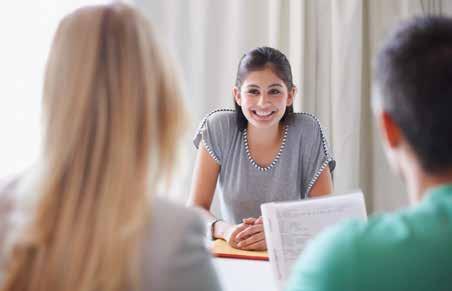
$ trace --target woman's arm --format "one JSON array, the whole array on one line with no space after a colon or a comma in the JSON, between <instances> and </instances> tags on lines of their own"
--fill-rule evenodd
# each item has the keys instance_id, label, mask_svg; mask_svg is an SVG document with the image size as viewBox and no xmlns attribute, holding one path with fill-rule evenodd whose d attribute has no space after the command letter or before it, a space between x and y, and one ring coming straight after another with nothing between
<instances>
[{"instance_id":1,"label":"woman's arm","mask_svg":"<svg viewBox=\"0 0 452 291\"><path fill-rule=\"evenodd\" d=\"M330 194L333 192L333 184L331 174L329 167L325 167L325 168L321 173L319 177L311 189L309 193L308 192L309 197L316 197L325 195Z\"/></svg>"},{"instance_id":2,"label":"woman's arm","mask_svg":"<svg viewBox=\"0 0 452 291\"><path fill-rule=\"evenodd\" d=\"M195 206L200 208L204 217L208 225L217 219L210 211L210 209L213 198L220 169L220 166L210 155L201 141L198 151L193 174L192 183L188 205L191 206ZM219 238L229 240L231 230L234 226L223 221L219 221L214 224L213 235L214 238Z\"/></svg>"},{"instance_id":3,"label":"woman's arm","mask_svg":"<svg viewBox=\"0 0 452 291\"><path fill-rule=\"evenodd\" d=\"M266 245L263 226L262 222L260 217L255 223L253 219L252 226L239 233L237 236L237 240L239 241L238 246L239 248L247 250L266 250ZM325 195L329 194L333 192L333 186L332 179L329 167L326 167L321 173L314 185L311 189L309 193L309 197L316 197ZM251 218L247 219L251 222Z\"/></svg>"},{"instance_id":4,"label":"woman's arm","mask_svg":"<svg viewBox=\"0 0 452 291\"><path fill-rule=\"evenodd\" d=\"M245 221L249 221L251 225L250 227L244 230L237 235L238 244L238 248L246 250L266 250L266 244L262 222L262 217L257 220L250 218ZM329 167L326 167L321 173L314 185L311 189L309 193L309 197L316 197L325 195L329 194L333 192L333 186L332 179Z\"/></svg>"}]
</instances>

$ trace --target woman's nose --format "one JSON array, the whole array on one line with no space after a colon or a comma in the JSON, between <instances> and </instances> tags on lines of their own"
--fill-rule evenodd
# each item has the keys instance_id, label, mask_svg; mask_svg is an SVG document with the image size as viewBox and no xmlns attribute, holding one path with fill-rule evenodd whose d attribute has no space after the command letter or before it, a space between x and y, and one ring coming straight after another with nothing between
<instances>
[{"instance_id":1,"label":"woman's nose","mask_svg":"<svg viewBox=\"0 0 452 291\"><path fill-rule=\"evenodd\" d=\"M258 105L263 106L261 105L265 105L268 101L267 94L264 93L260 95L258 101Z\"/></svg>"}]
</instances>

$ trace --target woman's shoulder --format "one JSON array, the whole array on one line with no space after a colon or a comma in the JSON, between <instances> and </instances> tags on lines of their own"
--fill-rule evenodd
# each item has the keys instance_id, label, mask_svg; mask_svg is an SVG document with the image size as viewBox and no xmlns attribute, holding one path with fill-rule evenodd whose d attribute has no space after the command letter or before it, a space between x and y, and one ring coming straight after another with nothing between
<instances>
[{"instance_id":1,"label":"woman's shoulder","mask_svg":"<svg viewBox=\"0 0 452 291\"><path fill-rule=\"evenodd\" d=\"M311 148L316 149L321 146L325 155L329 159L333 159L329 150L327 139L327 134L326 130L322 126L320 121L318 117L311 113L301 112L299 113L294 113L292 126L296 129L292 131L292 135L294 131L297 138L294 140L298 141L302 141L302 144L306 146L307 149ZM334 163L330 167L335 168ZM306 153L310 153L310 151L306 151Z\"/></svg>"},{"instance_id":2,"label":"woman's shoulder","mask_svg":"<svg viewBox=\"0 0 452 291\"><path fill-rule=\"evenodd\" d=\"M214 271L211 258L204 241L205 233L205 227L199 214L194 209L185 207L169 201L163 198L154 198L152 202L150 226L144 245L144 253L145 267L147 275L143 282L146 290L150 289L157 290L218 290L219 283Z\"/></svg>"},{"instance_id":3,"label":"woman's shoulder","mask_svg":"<svg viewBox=\"0 0 452 291\"><path fill-rule=\"evenodd\" d=\"M292 121L293 126L299 129L309 129L320 130L322 129L320 120L317 116L311 113L305 112L295 112L297 113L293 113L293 123Z\"/></svg>"},{"instance_id":4,"label":"woman's shoulder","mask_svg":"<svg viewBox=\"0 0 452 291\"><path fill-rule=\"evenodd\" d=\"M12 219L15 212L15 208L16 204L15 198L19 181L19 177L9 177L7 178L1 178L0 181L0 268L3 268L5 257L6 259L8 249L11 244L10 234L12 230L13 231L19 226L13 227L12 223Z\"/></svg>"},{"instance_id":5,"label":"woman's shoulder","mask_svg":"<svg viewBox=\"0 0 452 291\"><path fill-rule=\"evenodd\" d=\"M214 110L209 113L202 119L200 127L204 127L207 122L211 126L217 126L215 127L222 126L226 126L231 127L235 125L236 119L236 111L233 109L226 109L222 108L224 109L218 109Z\"/></svg>"},{"instance_id":6,"label":"woman's shoulder","mask_svg":"<svg viewBox=\"0 0 452 291\"><path fill-rule=\"evenodd\" d=\"M10 195L12 191L13 192L16 191L19 180L19 177L17 176L12 176L10 177L4 177L0 178L0 194L3 198L3 195Z\"/></svg>"},{"instance_id":7,"label":"woman's shoulder","mask_svg":"<svg viewBox=\"0 0 452 291\"><path fill-rule=\"evenodd\" d=\"M149 245L152 245L154 249L153 252L156 257L164 261L174 256L179 251L185 247L187 240L197 240L198 237L201 238L205 236L205 227L199 214L194 209L185 207L176 203L160 197L155 197L152 202L151 210L150 227L148 234Z\"/></svg>"},{"instance_id":8,"label":"woman's shoulder","mask_svg":"<svg viewBox=\"0 0 452 291\"><path fill-rule=\"evenodd\" d=\"M221 161L228 145L232 137L237 135L239 132L236 120L236 111L231 109L217 109L206 115L202 120L193 139L195 147L198 148L202 139L210 149L215 156L215 160Z\"/></svg>"},{"instance_id":9,"label":"woman's shoulder","mask_svg":"<svg viewBox=\"0 0 452 291\"><path fill-rule=\"evenodd\" d=\"M152 202L152 214L153 220L157 220L159 222L158 225L166 224L168 226L172 227L172 229L177 228L184 228L188 225L198 225L202 225L201 219L198 214L195 210L176 203L162 197L155 197Z\"/></svg>"},{"instance_id":10,"label":"woman's shoulder","mask_svg":"<svg viewBox=\"0 0 452 291\"><path fill-rule=\"evenodd\" d=\"M17 196L19 181L20 180L18 176L12 176L14 177L0 178L0 225L4 226L6 221L5 217L7 217L13 210L15 203L15 197Z\"/></svg>"}]
</instances>

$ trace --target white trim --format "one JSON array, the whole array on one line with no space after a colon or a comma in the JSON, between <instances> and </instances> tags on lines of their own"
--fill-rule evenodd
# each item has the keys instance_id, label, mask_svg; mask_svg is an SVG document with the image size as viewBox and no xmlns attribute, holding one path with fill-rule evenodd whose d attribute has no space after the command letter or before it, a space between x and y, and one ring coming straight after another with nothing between
<instances>
[{"instance_id":1,"label":"white trim","mask_svg":"<svg viewBox=\"0 0 452 291\"><path fill-rule=\"evenodd\" d=\"M304 194L304 198L307 198L309 195L309 193L312 188L317 181L320 175L326 167L327 165L328 167L329 163L333 161L333 158L330 157L323 163L309 183L307 189Z\"/></svg>"},{"instance_id":2,"label":"white trim","mask_svg":"<svg viewBox=\"0 0 452 291\"><path fill-rule=\"evenodd\" d=\"M246 153L249 161L257 170L267 172L265 171L269 171L274 168L279 160L282 153L285 147L286 142L288 133L288 129L289 127L290 126L286 125L284 127L284 131L281 145L279 150L277 154L269 166L265 167L260 167L252 157L249 148L247 135L247 131L246 127L243 131L242 135Z\"/></svg>"},{"instance_id":3,"label":"white trim","mask_svg":"<svg viewBox=\"0 0 452 291\"><path fill-rule=\"evenodd\" d=\"M318 126L319 126L320 130L322 145L324 152L324 153L328 159L334 160L334 159L330 153L327 144L326 139L323 128L322 127L320 121L318 117L311 113L303 112L298 112L294 114L301 114L306 115L312 118L316 121Z\"/></svg>"},{"instance_id":4,"label":"white trim","mask_svg":"<svg viewBox=\"0 0 452 291\"><path fill-rule=\"evenodd\" d=\"M201 140L209 155L220 165L221 165L221 162L220 161L208 144L207 144L203 138L201 139L203 140Z\"/></svg>"},{"instance_id":5,"label":"white trim","mask_svg":"<svg viewBox=\"0 0 452 291\"><path fill-rule=\"evenodd\" d=\"M207 119L212 115L218 112L235 112L235 110L233 109L217 109L213 111L212 111L204 118L203 119L197 131L197 135L202 133L201 132L201 131L204 127L207 122Z\"/></svg>"},{"instance_id":6,"label":"white trim","mask_svg":"<svg viewBox=\"0 0 452 291\"><path fill-rule=\"evenodd\" d=\"M300 112L295 114L301 114L306 115L314 119L319 127L320 129L321 138L322 146L324 153L326 157L326 161L324 161L311 180L308 185L303 198L307 198L309 197L309 193L314 185L317 181L320 175L326 167L327 166L329 166L331 162L335 162L334 157L330 154L323 128L322 127L320 121L318 117L311 113L304 112Z\"/></svg>"},{"instance_id":7,"label":"white trim","mask_svg":"<svg viewBox=\"0 0 452 291\"><path fill-rule=\"evenodd\" d=\"M202 142L207 151L212 158L220 165L221 165L220 159L217 157L215 153L205 140L202 135L202 131L205 127L208 118L215 113L220 112L233 112L236 110L230 109L218 109L211 112L204 118L203 119L199 127L195 136L195 144L196 148L199 148L199 143ZM197 145L196 143L196 139L197 141L199 134L200 136L200 140Z\"/></svg>"}]
</instances>

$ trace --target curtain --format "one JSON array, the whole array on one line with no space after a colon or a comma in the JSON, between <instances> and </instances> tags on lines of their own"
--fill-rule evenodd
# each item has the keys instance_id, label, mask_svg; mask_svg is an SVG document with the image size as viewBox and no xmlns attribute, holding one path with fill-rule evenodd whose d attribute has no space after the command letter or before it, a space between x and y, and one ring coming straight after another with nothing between
<instances>
[{"instance_id":1,"label":"curtain","mask_svg":"<svg viewBox=\"0 0 452 291\"><path fill-rule=\"evenodd\" d=\"M0 144L0 178L16 176L30 168L37 161L41 151L41 97L44 78L45 64L53 36L58 24L62 17L79 6L109 2L106 0L51 0L29 1L19 0L17 1L3 1L0 10L0 34L2 38L0 52L0 75L2 94L0 98L0 132L2 136Z\"/></svg>"},{"instance_id":2,"label":"curtain","mask_svg":"<svg viewBox=\"0 0 452 291\"><path fill-rule=\"evenodd\" d=\"M232 91L239 59L246 51L259 46L272 46L284 52L291 62L294 78L298 91L294 105L296 111L306 111L316 114L325 128L330 145L337 161L337 167L334 174L335 193L349 192L359 188L364 192L369 213L394 209L407 205L407 199L403 184L389 170L380 143L380 138L374 122L369 102L372 89L372 59L388 31L400 21L415 15L447 13L452 10L452 4L439 0L367 0L195 0L169 0L163 1L135 0L136 4L150 19L167 48L180 64L185 86L187 107L193 118L181 145L186 163L179 167L186 169L177 174L173 197L182 202L187 199L194 159L196 152L190 140L199 121L209 112L217 108L233 108Z\"/></svg>"}]
</instances>

